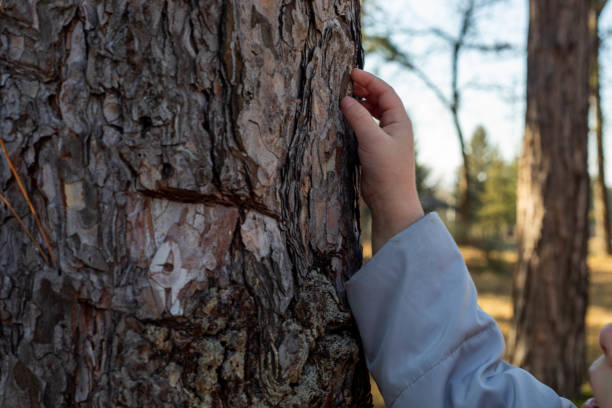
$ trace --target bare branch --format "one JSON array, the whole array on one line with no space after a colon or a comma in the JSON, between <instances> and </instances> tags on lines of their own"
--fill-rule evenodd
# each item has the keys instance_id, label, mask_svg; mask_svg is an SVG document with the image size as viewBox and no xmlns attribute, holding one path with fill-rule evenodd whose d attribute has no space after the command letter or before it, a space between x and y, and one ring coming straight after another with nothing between
<instances>
[{"instance_id":1,"label":"bare branch","mask_svg":"<svg viewBox=\"0 0 612 408\"><path fill-rule=\"evenodd\" d=\"M401 51L392 41L389 37L368 37L366 40L366 44L367 52L371 52L374 48L386 61L396 63L414 73L436 96L444 106L450 109L452 104L439 87L421 70L414 64L411 57L406 53Z\"/></svg>"},{"instance_id":2,"label":"bare branch","mask_svg":"<svg viewBox=\"0 0 612 408\"><path fill-rule=\"evenodd\" d=\"M459 40L458 39L442 29L436 27L422 30L408 29L402 29L394 33L395 34L405 35L409 37L417 37L434 36L454 46ZM462 48L486 53L490 52L494 53L498 53L506 51L511 51L517 48L516 46L506 42L498 42L490 44L463 41ZM390 33L385 35L390 37Z\"/></svg>"},{"instance_id":3,"label":"bare branch","mask_svg":"<svg viewBox=\"0 0 612 408\"><path fill-rule=\"evenodd\" d=\"M487 52L498 53L505 51L511 51L517 48L509 43L500 42L500 43L489 44L469 43L465 43L464 46L465 49L475 50L480 52L487 53Z\"/></svg>"},{"instance_id":4,"label":"bare branch","mask_svg":"<svg viewBox=\"0 0 612 408\"><path fill-rule=\"evenodd\" d=\"M441 39L445 40L451 44L455 44L458 40L454 37L443 30L439 28L431 28L429 31L434 35Z\"/></svg>"}]
</instances>

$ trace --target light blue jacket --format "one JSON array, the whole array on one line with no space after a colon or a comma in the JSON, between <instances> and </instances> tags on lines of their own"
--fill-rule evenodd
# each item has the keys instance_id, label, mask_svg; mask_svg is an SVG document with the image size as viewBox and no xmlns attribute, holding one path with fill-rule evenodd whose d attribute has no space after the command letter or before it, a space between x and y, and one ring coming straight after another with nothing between
<instances>
[{"instance_id":1,"label":"light blue jacket","mask_svg":"<svg viewBox=\"0 0 612 408\"><path fill-rule=\"evenodd\" d=\"M574 405L537 380L530 373L502 361L505 348L504 339L495 321L478 306L476 290L456 244L437 214L431 213L390 239L347 283L348 298L361 334L368 366L381 391L388 408L439 408L446 407L486 408L507 407L570 408Z\"/></svg>"}]
</instances>

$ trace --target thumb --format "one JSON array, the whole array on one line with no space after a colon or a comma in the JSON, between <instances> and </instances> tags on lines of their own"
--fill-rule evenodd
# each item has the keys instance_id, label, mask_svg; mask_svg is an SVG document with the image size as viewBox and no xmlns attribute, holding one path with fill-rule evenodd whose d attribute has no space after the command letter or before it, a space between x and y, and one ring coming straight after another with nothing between
<instances>
[{"instance_id":1,"label":"thumb","mask_svg":"<svg viewBox=\"0 0 612 408\"><path fill-rule=\"evenodd\" d=\"M373 139L377 137L381 131L380 127L376 124L368 110L352 97L346 96L341 100L341 110L347 120L354 131L357 137L359 143L368 143L373 142Z\"/></svg>"}]
</instances>

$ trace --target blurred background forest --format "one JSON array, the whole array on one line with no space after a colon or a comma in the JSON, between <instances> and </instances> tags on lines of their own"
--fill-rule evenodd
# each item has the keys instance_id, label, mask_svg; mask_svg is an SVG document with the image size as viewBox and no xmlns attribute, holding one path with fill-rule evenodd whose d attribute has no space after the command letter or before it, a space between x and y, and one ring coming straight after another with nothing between
<instances>
[{"instance_id":1,"label":"blurred background forest","mask_svg":"<svg viewBox=\"0 0 612 408\"><path fill-rule=\"evenodd\" d=\"M519 355L520 344L534 350L528 334L540 323L524 300L525 282L531 279L546 291L552 275L557 296L564 302L575 302L579 317L563 323L567 331L586 338L584 347L570 350L575 356L565 359L558 355L558 366L550 368L565 373L568 381L551 384L556 390L580 403L592 393L586 381L586 368L600 353L598 342L599 329L612 320L612 266L609 204L612 192L605 182L612 179L612 166L605 164L612 153L607 137L612 130L612 97L612 13L606 0L589 0L586 15L589 33L582 38L578 35L572 41L588 45L588 54L575 57L587 61L577 75L584 80L588 109L574 121L585 125L584 135L578 135L568 148L587 153L584 194L568 183L567 191L551 196L557 169L549 166L540 186L543 224L557 202L570 200L580 207L581 196L588 207L586 211L585 250L576 249L586 267L569 266L566 272L554 272L555 265L535 262L539 252L526 253L530 246L540 248L550 242L549 252L564 253L564 228L533 234L539 223L526 212L517 224L517 191L534 191L535 176L533 168L519 172L520 163L546 162L547 155L531 154L521 144L550 132L545 129L534 130L526 120L530 96L557 85L567 88L568 95L579 94L580 85L564 72L563 84L548 83L544 88L534 86L540 65L529 53L538 45L528 44L528 30L546 30L532 12L542 1L512 0L442 0L430 2L407 0L392 2L364 0L362 18L366 56L365 69L379 75L396 89L413 121L417 154L417 182L424 211L437 211L456 238L478 289L481 306L497 320L509 343L508 360L533 371L534 359L551 357L530 352ZM364 260L372 256L369 242L370 220L367 206L361 205ZM524 193L522 209L534 207L532 194ZM576 168L557 176L562 190L564 177L577 172ZM551 88L551 110L560 102ZM384 407L381 397L375 392L375 406ZM550 385L545 371L535 375ZM554 160L561 150L552 149L548 158ZM566 344L555 351L567 355ZM585 316L580 304L589 301ZM537 235L536 244L530 243L530 235ZM581 209L559 209L580 214ZM581 228L575 222L568 231ZM550 19L560 15L551 10ZM536 94L530 105L536 106ZM518 179L524 180L522 190ZM572 237L581 235L570 231Z\"/></svg>"}]
</instances>

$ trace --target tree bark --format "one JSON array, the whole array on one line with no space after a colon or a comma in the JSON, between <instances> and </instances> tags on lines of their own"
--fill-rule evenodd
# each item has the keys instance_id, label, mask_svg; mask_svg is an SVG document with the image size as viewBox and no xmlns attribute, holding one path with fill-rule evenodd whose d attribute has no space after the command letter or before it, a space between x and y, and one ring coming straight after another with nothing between
<instances>
[{"instance_id":1,"label":"tree bark","mask_svg":"<svg viewBox=\"0 0 612 408\"><path fill-rule=\"evenodd\" d=\"M340 99L350 92L350 68L362 64L359 1L226 0L192 1L138 0L3 0L0 17L0 133L49 236L58 267L46 263L11 213L0 203L0 407L120 406L131 407L345 407L370 406L369 381L356 330L344 293L344 282L360 265L355 141L338 108ZM0 190L33 232L37 229L5 159L0 156Z\"/></svg>"},{"instance_id":2,"label":"tree bark","mask_svg":"<svg viewBox=\"0 0 612 408\"><path fill-rule=\"evenodd\" d=\"M612 242L611 237L609 207L605 177L605 161L603 145L603 116L601 104L600 68L599 61L599 51L601 44L601 40L599 34L599 18L608 0L592 0L589 22L589 26L592 43L591 53L590 98L590 108L593 110L595 118L595 129L597 156L597 165L598 171L597 176L593 190L593 207L595 218L595 231L596 251L600 253L612 254Z\"/></svg>"},{"instance_id":3,"label":"tree bark","mask_svg":"<svg viewBox=\"0 0 612 408\"><path fill-rule=\"evenodd\" d=\"M530 17L528 45L527 101L526 126L519 171L517 214L518 259L514 280L514 327L510 337L510 349L513 363L521 365L563 395L570 397L577 394L582 383L585 365L585 314L587 303L588 275L586 260L588 229L587 219L589 196L589 180L587 170L587 149L590 45L588 25L589 3L579 0L556 2L532 0L530 4Z\"/></svg>"}]
</instances>

